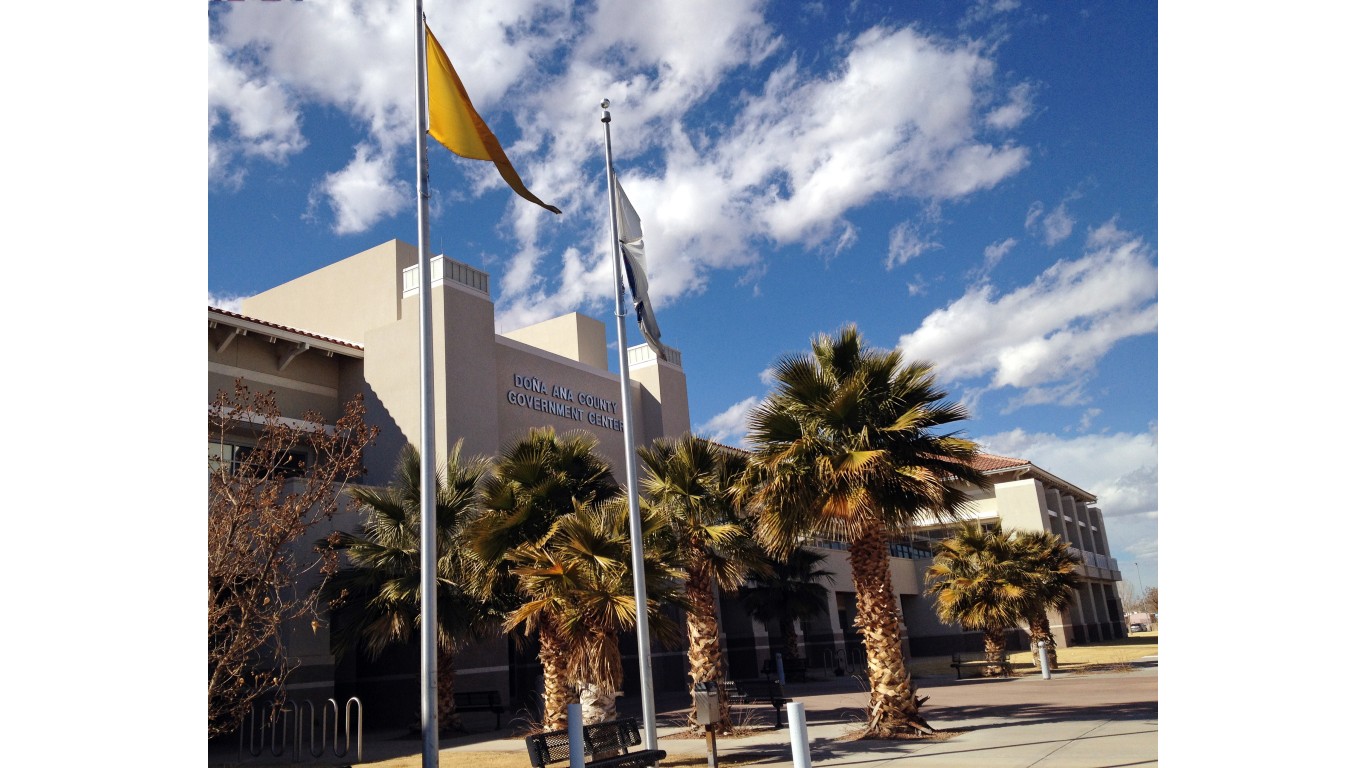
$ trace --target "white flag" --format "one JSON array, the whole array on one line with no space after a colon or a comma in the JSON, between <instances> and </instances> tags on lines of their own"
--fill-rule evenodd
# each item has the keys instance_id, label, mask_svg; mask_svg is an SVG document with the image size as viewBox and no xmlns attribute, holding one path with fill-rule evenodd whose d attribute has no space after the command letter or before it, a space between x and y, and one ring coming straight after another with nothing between
<instances>
[{"instance_id":1,"label":"white flag","mask_svg":"<svg viewBox=\"0 0 1366 768\"><path fill-rule=\"evenodd\" d=\"M643 235L639 218L613 173L613 180L618 202L616 210L618 234L627 280L630 287L641 331L646 341L660 359L664 359L659 330L648 295L648 283L646 273L646 261L643 245Z\"/></svg>"}]
</instances>

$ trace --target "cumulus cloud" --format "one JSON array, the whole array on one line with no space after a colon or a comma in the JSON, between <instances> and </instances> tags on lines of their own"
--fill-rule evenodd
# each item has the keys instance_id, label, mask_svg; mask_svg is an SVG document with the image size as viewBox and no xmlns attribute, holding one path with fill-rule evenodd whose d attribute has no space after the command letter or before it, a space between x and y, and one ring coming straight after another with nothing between
<instances>
[{"instance_id":1,"label":"cumulus cloud","mask_svg":"<svg viewBox=\"0 0 1366 768\"><path fill-rule=\"evenodd\" d=\"M315 201L319 195L328 203L334 215L333 231L339 234L351 234L365 231L377 221L398 211L409 201L407 191L392 177L390 165L382 155L367 147L356 147L352 161L343 169L327 175L314 191Z\"/></svg>"},{"instance_id":2,"label":"cumulus cloud","mask_svg":"<svg viewBox=\"0 0 1366 768\"><path fill-rule=\"evenodd\" d=\"M302 134L299 115L285 86L267 75L251 73L228 58L223 47L212 42L208 45L209 175L211 182L235 188L242 182L242 170L233 166L239 157L254 157L277 163L302 150L307 143Z\"/></svg>"},{"instance_id":3,"label":"cumulus cloud","mask_svg":"<svg viewBox=\"0 0 1366 768\"><path fill-rule=\"evenodd\" d=\"M241 315L241 309L242 301L250 296L226 295L222 295L208 292L208 305L220 309L221 309Z\"/></svg>"},{"instance_id":4,"label":"cumulus cloud","mask_svg":"<svg viewBox=\"0 0 1366 768\"><path fill-rule=\"evenodd\" d=\"M1015 85L1009 92L1009 101L993 110L986 117L986 124L991 127L1000 130L1012 129L1018 127L1032 112L1032 89L1029 84L1022 84Z\"/></svg>"},{"instance_id":5,"label":"cumulus cloud","mask_svg":"<svg viewBox=\"0 0 1366 768\"><path fill-rule=\"evenodd\" d=\"M1036 200L1027 211L1025 225L1027 230L1041 237L1047 246L1051 247L1064 240L1071 235L1076 222L1067 209L1067 199L1046 213L1044 204Z\"/></svg>"},{"instance_id":6,"label":"cumulus cloud","mask_svg":"<svg viewBox=\"0 0 1366 768\"><path fill-rule=\"evenodd\" d=\"M1016 405L1044 402L1080 402L1076 381L1093 370L1096 362L1121 340L1157 331L1157 271L1151 251L1141 237L1120 231L1111 221L1089 237L1087 250L1080 258L1056 262L1028 285L998 296L992 283L977 284L951 304L930 314L914 332L901 336L898 346L908 359L933 360L942 379L974 381L986 376L991 389L1010 387L1025 390Z\"/></svg>"},{"instance_id":7,"label":"cumulus cloud","mask_svg":"<svg viewBox=\"0 0 1366 768\"><path fill-rule=\"evenodd\" d=\"M695 434L729 445L739 447L747 434L749 415L760 402L760 397L752 396L733 405L721 413L714 416L695 429Z\"/></svg>"},{"instance_id":8,"label":"cumulus cloud","mask_svg":"<svg viewBox=\"0 0 1366 768\"><path fill-rule=\"evenodd\" d=\"M356 145L356 157L347 168L329 170L327 179L315 183L329 199L336 233L364 232L387 206L376 193L410 181L398 179L399 153L412 145L414 60L412 6L400 0L362 2L213 4L210 51L211 162L217 175L238 179L246 170L237 164L251 153L271 158L299 150L304 140L289 129L298 129L298 111L302 103L340 110L363 132ZM431 26L457 65L475 106L495 104L554 42L546 34L519 34L543 14L564 6L552 0L491 0L458 4L451 0L433 0L425 6ZM254 146L253 152L229 153L223 147ZM214 112L230 114L231 120L214 123ZM262 73L248 78L245 72Z\"/></svg>"},{"instance_id":9,"label":"cumulus cloud","mask_svg":"<svg viewBox=\"0 0 1366 768\"><path fill-rule=\"evenodd\" d=\"M622 180L644 223L647 253L669 254L651 262L651 297L657 309L706 287L718 269L762 276L765 250L790 243L837 255L860 237L847 214L874 200L906 196L929 206L991 188L1028 165L1028 152L1008 135L1031 110L1030 92L1000 75L986 45L971 40L934 38L911 27L875 26L848 34L829 67L804 65L793 44L776 35L763 13L779 11L762 0L701 0L685 4L603 0L586 14L559 0L430 0L426 13L482 115L498 135L529 188L566 211L558 218L510 197L501 227L513 246L498 261L500 326L532 322L581 306L581 298L610 296L611 269L603 269L602 127L594 107L603 96L612 99L614 152ZM321 107L345 114L358 132L350 165L328 169L312 183L317 205L337 233L363 232L397 210L394 193L407 187L412 115L411 13L399 0L363 3L231 3L213 13L212 38L223 53L211 61L211 79L259 84L260 99L237 120L219 117L220 149L256 130L285 153L298 150L287 121L305 107ZM462 163L452 171L435 162L434 186L456 174L464 195L502 189L488 164ZM933 232L903 230L890 264L933 245ZM225 180L244 172L243 155L210 151L217 170ZM734 93L733 100L718 106L717 95Z\"/></svg>"}]
</instances>

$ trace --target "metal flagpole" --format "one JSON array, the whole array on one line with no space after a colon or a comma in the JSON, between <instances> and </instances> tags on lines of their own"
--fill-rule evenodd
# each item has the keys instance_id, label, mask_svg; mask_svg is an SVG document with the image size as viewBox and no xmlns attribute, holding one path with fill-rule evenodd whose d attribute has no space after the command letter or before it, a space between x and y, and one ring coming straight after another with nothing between
<instances>
[{"instance_id":1,"label":"metal flagpole","mask_svg":"<svg viewBox=\"0 0 1366 768\"><path fill-rule=\"evenodd\" d=\"M600 103L603 110L601 120L604 125L607 183L611 229L611 248L616 299L616 317L623 412L625 452L629 503L633 577L637 625L637 643L641 684L642 714L647 749L658 749L654 702L643 548L643 536L639 502L635 447L625 326L624 285L617 220L617 206L615 178L611 149L609 100L605 99Z\"/></svg>"},{"instance_id":2,"label":"metal flagpole","mask_svg":"<svg viewBox=\"0 0 1366 768\"><path fill-rule=\"evenodd\" d=\"M439 745L437 705L436 541L435 536L435 427L431 277L428 212L429 174L426 141L428 125L425 19L421 0L415 0L416 80L416 135L418 214L418 257L421 409L420 452L421 472L420 579L421 727L423 768L439 768Z\"/></svg>"}]
</instances>

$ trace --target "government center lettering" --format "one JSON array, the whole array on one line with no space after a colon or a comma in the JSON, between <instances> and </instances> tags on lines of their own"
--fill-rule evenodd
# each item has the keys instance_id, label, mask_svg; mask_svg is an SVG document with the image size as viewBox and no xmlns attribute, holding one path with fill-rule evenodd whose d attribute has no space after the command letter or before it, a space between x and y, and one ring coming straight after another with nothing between
<instances>
[{"instance_id":1,"label":"government center lettering","mask_svg":"<svg viewBox=\"0 0 1366 768\"><path fill-rule=\"evenodd\" d=\"M623 421L607 414L617 414L617 403L585 392L580 392L558 385L548 386L537 377L515 374L513 378L514 388L507 391L508 403L537 411L618 431L623 431Z\"/></svg>"}]
</instances>

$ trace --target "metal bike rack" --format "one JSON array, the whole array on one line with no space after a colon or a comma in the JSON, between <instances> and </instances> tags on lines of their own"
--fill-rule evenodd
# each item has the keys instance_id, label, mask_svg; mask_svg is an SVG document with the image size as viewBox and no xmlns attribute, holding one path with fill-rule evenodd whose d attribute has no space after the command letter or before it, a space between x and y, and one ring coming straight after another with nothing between
<instances>
[{"instance_id":1,"label":"metal bike rack","mask_svg":"<svg viewBox=\"0 0 1366 768\"><path fill-rule=\"evenodd\" d=\"M301 702L286 700L278 709L269 705L254 707L247 719L243 721L239 733L239 762L247 753L252 757L260 757L268 750L273 757L283 757L291 747L291 762L302 762L304 729L308 734L308 753L315 760L322 757L330 750L333 757L342 758L349 754L351 745L353 709L355 717L355 762L363 761L363 707L358 697L351 697L343 706L329 698L321 707L321 717L318 717L318 709L312 701L305 700ZM343 719L346 726L341 730Z\"/></svg>"}]
</instances>

